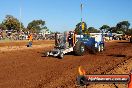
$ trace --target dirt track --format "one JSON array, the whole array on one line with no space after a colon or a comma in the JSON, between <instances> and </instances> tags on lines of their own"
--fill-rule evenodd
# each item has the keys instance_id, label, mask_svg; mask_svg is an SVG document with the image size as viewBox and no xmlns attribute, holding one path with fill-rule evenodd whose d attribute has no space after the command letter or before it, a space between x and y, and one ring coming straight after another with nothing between
<instances>
[{"instance_id":1,"label":"dirt track","mask_svg":"<svg viewBox=\"0 0 132 88\"><path fill-rule=\"evenodd\" d=\"M7 51L9 52L5 51L0 52L0 88L57 88L76 88L75 81L78 74L78 68L80 65L86 68L87 74L105 74L109 72L115 68L120 64L126 60L130 60L132 56L131 52L132 48L132 44L131 44L126 41L116 41L114 42L110 42L106 43L106 49L105 51L101 53L96 55L90 54L83 56L65 55L64 59L59 59L51 57L43 57L42 51L43 52L52 48L50 47L45 47L29 49L19 50ZM40 43L49 44L53 44L53 42L49 42L41 41L41 43L37 42L36 45L40 45ZM0 43L0 47L4 46L8 46L11 44L3 43L1 45ZM18 43L21 44L17 46L22 46L26 44L24 43ZM16 43L12 43L12 46L18 45Z\"/></svg>"}]
</instances>

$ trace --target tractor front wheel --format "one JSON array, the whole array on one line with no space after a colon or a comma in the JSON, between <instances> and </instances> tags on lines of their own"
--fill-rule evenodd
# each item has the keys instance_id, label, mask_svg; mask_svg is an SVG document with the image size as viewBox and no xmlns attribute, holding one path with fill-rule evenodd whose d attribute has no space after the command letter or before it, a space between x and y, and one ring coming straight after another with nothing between
<instances>
[{"instance_id":1,"label":"tractor front wheel","mask_svg":"<svg viewBox=\"0 0 132 88\"><path fill-rule=\"evenodd\" d=\"M45 52L44 56L45 54L45 57L48 57L49 56L49 52Z\"/></svg>"},{"instance_id":2,"label":"tractor front wheel","mask_svg":"<svg viewBox=\"0 0 132 88\"><path fill-rule=\"evenodd\" d=\"M64 55L64 53L62 51L59 56L60 59L63 59Z\"/></svg>"}]
</instances>

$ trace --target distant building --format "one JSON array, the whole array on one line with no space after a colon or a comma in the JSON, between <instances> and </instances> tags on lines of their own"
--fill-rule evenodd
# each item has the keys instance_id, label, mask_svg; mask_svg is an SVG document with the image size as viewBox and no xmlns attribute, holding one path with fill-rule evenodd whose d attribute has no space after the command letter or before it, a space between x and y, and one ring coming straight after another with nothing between
<instances>
[{"instance_id":1,"label":"distant building","mask_svg":"<svg viewBox=\"0 0 132 88\"><path fill-rule=\"evenodd\" d=\"M41 31L40 29L40 33L43 35L50 34L52 33L47 29L43 29Z\"/></svg>"}]
</instances>

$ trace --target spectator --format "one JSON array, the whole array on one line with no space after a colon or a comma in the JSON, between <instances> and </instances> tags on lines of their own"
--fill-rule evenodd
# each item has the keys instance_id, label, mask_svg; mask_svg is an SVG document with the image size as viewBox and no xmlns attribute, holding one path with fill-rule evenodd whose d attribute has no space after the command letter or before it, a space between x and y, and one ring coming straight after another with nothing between
<instances>
[{"instance_id":1,"label":"spectator","mask_svg":"<svg viewBox=\"0 0 132 88\"><path fill-rule=\"evenodd\" d=\"M32 47L32 44L33 38L32 34L29 34L28 37L28 42L29 40L27 47Z\"/></svg>"},{"instance_id":2,"label":"spectator","mask_svg":"<svg viewBox=\"0 0 132 88\"><path fill-rule=\"evenodd\" d=\"M59 39L58 41L59 37L57 33L55 33L55 46L58 46L59 42Z\"/></svg>"}]
</instances>

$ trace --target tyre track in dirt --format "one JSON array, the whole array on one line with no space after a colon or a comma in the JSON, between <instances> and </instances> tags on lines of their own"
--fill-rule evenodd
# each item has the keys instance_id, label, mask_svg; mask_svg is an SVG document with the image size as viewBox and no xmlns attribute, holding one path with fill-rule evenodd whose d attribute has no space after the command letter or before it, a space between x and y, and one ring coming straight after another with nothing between
<instances>
[{"instance_id":1,"label":"tyre track in dirt","mask_svg":"<svg viewBox=\"0 0 132 88\"><path fill-rule=\"evenodd\" d=\"M103 52L99 54L95 55L91 54L85 55L80 57L80 56L69 55L65 55L64 59L59 59L51 57L42 57L42 55L41 53L50 49L51 49L51 47L49 48L35 49L29 50L20 50L19 52L17 51L0 53L1 57L0 58L0 67L1 71L0 76L0 86L2 88L7 88L11 86L13 86L11 88L58 88L76 88L75 82L76 84L76 78L78 75L78 67L81 66L85 67L87 74L100 74L104 72L104 73L111 70L112 68L127 59L128 58L123 57L123 55L126 55L126 57L131 56L131 51L132 47L130 43L125 42L127 41L122 41L126 43L120 43L116 42L106 43L106 50ZM122 55L122 57L117 57L118 55Z\"/></svg>"},{"instance_id":2,"label":"tyre track in dirt","mask_svg":"<svg viewBox=\"0 0 132 88\"><path fill-rule=\"evenodd\" d=\"M52 88L59 87L57 88L61 87L59 88L65 88L63 87L68 88L68 87L70 88L75 88L75 80L76 76L78 75L77 68L81 65L86 67L87 71L91 71L86 73L91 74L98 74L96 73L101 74L102 72L102 74L106 72L111 70L111 69L117 66L121 63L127 60L128 58L129 60L129 57L125 58L127 57L120 57L119 56L117 60L117 57L108 56L111 54L108 54L108 50L107 52L105 51L104 53L96 55L97 56L93 55L87 55L83 57L77 58L76 56L76 62L74 61L76 64L77 65L71 65L76 67L72 67L74 68L70 70L70 68L68 71L64 72L64 74L68 74L67 76L63 75L65 77L61 77L61 76L56 80L49 83L47 85L43 84L43 86L41 85L42 88L50 88L48 87ZM94 60L90 59L89 59L90 63L95 60L96 59L97 59L99 60L100 57L104 56L102 57L106 56L108 57L104 59L108 59L108 60L106 60L98 65L95 65L95 62L93 67L89 66L89 64L85 62L88 62L88 58L95 58L94 59ZM116 48L119 49L121 48L118 48L123 46L123 51L124 49L125 51L124 47L129 46L127 45L131 46L130 45L129 43L125 45L124 44L120 46L117 47L118 44L117 42L117 45L113 45L111 48L112 50ZM111 57L112 57L112 59L113 61L111 62L115 62L114 65L114 67L112 66L109 66L107 67L108 62L110 61ZM106 66L104 70L103 65ZM70 79L72 80L67 80L64 78ZM96 60L96 63L99 61ZM74 86L71 87L71 85L74 85ZM122 55L122 52L118 52L121 53ZM121 59L119 60L118 60L119 58ZM112 64L113 65L113 63L109 63ZM103 63L106 62L105 64ZM53 85L51 86L48 85ZM109 57L109 59L107 58ZM66 59L65 57L64 59ZM114 60L115 58L116 60ZM118 56L118 53L117 54ZM78 59L80 60L77 60ZM79 63L80 62L82 63Z\"/></svg>"},{"instance_id":3,"label":"tyre track in dirt","mask_svg":"<svg viewBox=\"0 0 132 88\"><path fill-rule=\"evenodd\" d=\"M130 56L131 57L127 57L126 61L125 59L124 62L122 62L116 66L115 66L109 70L103 73L108 74L129 74L132 69L132 63L131 65L132 61L132 57ZM92 84L86 87L84 88L128 88L128 84Z\"/></svg>"}]
</instances>

